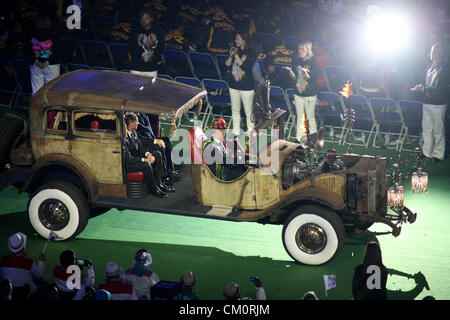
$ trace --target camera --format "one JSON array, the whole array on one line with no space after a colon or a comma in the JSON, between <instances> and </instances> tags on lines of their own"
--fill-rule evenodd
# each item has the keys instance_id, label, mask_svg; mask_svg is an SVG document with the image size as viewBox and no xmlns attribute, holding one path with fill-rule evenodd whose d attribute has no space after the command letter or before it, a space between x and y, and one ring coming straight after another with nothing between
<instances>
[{"instance_id":1,"label":"camera","mask_svg":"<svg viewBox=\"0 0 450 320\"><path fill-rule=\"evenodd\" d=\"M76 259L76 264L79 266L84 266L88 267L92 266L92 261L91 261L87 259L83 259L79 258L80 259Z\"/></svg>"}]
</instances>

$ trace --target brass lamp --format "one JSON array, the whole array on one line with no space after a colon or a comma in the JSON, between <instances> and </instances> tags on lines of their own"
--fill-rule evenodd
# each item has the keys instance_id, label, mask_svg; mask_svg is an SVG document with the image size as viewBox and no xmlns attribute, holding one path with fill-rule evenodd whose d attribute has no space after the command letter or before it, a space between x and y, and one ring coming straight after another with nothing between
<instances>
[{"instance_id":1,"label":"brass lamp","mask_svg":"<svg viewBox=\"0 0 450 320\"><path fill-rule=\"evenodd\" d=\"M417 171L412 174L411 178L411 182L412 192L420 194L427 193L428 189L428 174L425 172L423 172L421 167L419 167Z\"/></svg>"},{"instance_id":2,"label":"brass lamp","mask_svg":"<svg viewBox=\"0 0 450 320\"><path fill-rule=\"evenodd\" d=\"M394 187L389 188L388 192L388 196L387 203L389 208L397 212L403 210L404 204L404 189L402 185L398 183L396 183Z\"/></svg>"}]
</instances>

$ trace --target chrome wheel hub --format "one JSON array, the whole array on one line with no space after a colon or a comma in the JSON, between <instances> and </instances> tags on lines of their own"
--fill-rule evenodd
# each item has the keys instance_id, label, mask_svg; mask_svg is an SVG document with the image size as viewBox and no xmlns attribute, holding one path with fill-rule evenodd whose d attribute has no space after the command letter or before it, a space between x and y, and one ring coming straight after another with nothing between
<instances>
[{"instance_id":1,"label":"chrome wheel hub","mask_svg":"<svg viewBox=\"0 0 450 320\"><path fill-rule=\"evenodd\" d=\"M299 229L296 234L296 242L299 248L303 251L309 254L316 254L320 252L325 248L327 243L327 239L325 231L319 226L313 223L307 223L309 224L302 225Z\"/></svg>"},{"instance_id":2,"label":"chrome wheel hub","mask_svg":"<svg viewBox=\"0 0 450 320\"><path fill-rule=\"evenodd\" d=\"M39 219L42 224L48 229L53 231L57 231L62 229L68 225L69 221L69 211L62 201L54 199L46 199L39 207Z\"/></svg>"}]
</instances>

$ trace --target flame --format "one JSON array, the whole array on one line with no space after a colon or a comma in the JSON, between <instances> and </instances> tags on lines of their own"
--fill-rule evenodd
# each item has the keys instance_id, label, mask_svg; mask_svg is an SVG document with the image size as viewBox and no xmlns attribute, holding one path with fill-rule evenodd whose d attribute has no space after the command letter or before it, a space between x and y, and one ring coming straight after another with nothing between
<instances>
[{"instance_id":1,"label":"flame","mask_svg":"<svg viewBox=\"0 0 450 320\"><path fill-rule=\"evenodd\" d=\"M305 113L303 113L301 119L300 123L300 127L302 131L307 132L308 126L308 120Z\"/></svg>"},{"instance_id":2,"label":"flame","mask_svg":"<svg viewBox=\"0 0 450 320\"><path fill-rule=\"evenodd\" d=\"M351 89L352 83L351 84L348 80L347 82L339 93L346 98L349 99L351 93Z\"/></svg>"}]
</instances>

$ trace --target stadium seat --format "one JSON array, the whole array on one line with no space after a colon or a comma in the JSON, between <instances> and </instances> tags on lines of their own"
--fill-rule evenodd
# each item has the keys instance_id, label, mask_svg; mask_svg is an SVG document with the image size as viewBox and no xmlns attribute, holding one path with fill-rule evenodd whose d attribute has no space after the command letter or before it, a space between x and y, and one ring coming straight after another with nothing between
<instances>
[{"instance_id":1,"label":"stadium seat","mask_svg":"<svg viewBox=\"0 0 450 320\"><path fill-rule=\"evenodd\" d=\"M128 69L130 68L130 64L129 49L127 44L119 43L110 43L108 44L110 51L111 55L113 64L115 68L119 70L122 69Z\"/></svg>"},{"instance_id":2,"label":"stadium seat","mask_svg":"<svg viewBox=\"0 0 450 320\"><path fill-rule=\"evenodd\" d=\"M287 49L292 50L295 52L299 51L298 50L298 46L299 44L303 39L299 37L289 35L285 35L287 36L284 36L284 42Z\"/></svg>"},{"instance_id":3,"label":"stadium seat","mask_svg":"<svg viewBox=\"0 0 450 320\"><path fill-rule=\"evenodd\" d=\"M92 66L96 66L112 68L113 64L111 54L107 45L106 42L94 40L82 40L81 42L83 50L85 54L86 60L88 65Z\"/></svg>"},{"instance_id":4,"label":"stadium seat","mask_svg":"<svg viewBox=\"0 0 450 320\"><path fill-rule=\"evenodd\" d=\"M205 120L203 125L207 125L211 117L219 117L231 119L231 101L229 93L229 88L228 83L222 80L212 79L203 79L202 82L203 86L208 93L207 96L207 102L210 106L210 111ZM219 113L214 113L220 111Z\"/></svg>"},{"instance_id":5,"label":"stadium seat","mask_svg":"<svg viewBox=\"0 0 450 320\"><path fill-rule=\"evenodd\" d=\"M20 85L17 81L15 74L14 68L10 61L4 57L0 57L0 106L6 106L10 108L14 107L14 102L16 93L20 91Z\"/></svg>"},{"instance_id":6,"label":"stadium seat","mask_svg":"<svg viewBox=\"0 0 450 320\"><path fill-rule=\"evenodd\" d=\"M352 72L354 91L356 91L360 94L365 96L369 98L372 97L378 97L385 98L387 97L384 83L383 78L381 73L374 71L357 69Z\"/></svg>"},{"instance_id":7,"label":"stadium seat","mask_svg":"<svg viewBox=\"0 0 450 320\"><path fill-rule=\"evenodd\" d=\"M286 113L284 116L285 121L283 122L286 124L289 124L291 120L292 116L291 103L290 105L289 99L286 94L284 90L280 87L275 86L271 86L269 91L270 97L270 102L271 110L272 112L279 108L286 111ZM288 126L286 125L284 129L285 133L288 129Z\"/></svg>"},{"instance_id":8,"label":"stadium seat","mask_svg":"<svg viewBox=\"0 0 450 320\"><path fill-rule=\"evenodd\" d=\"M173 82L174 78L172 76L165 74L158 74L158 76L156 77L166 79L168 80L172 80Z\"/></svg>"},{"instance_id":9,"label":"stadium seat","mask_svg":"<svg viewBox=\"0 0 450 320\"><path fill-rule=\"evenodd\" d=\"M28 109L31 98L32 92L30 73L30 65L28 60L20 58L16 58L11 60L15 72L16 80L20 85L20 89L15 98L14 107L20 107L18 108Z\"/></svg>"},{"instance_id":10,"label":"stadium seat","mask_svg":"<svg viewBox=\"0 0 450 320\"><path fill-rule=\"evenodd\" d=\"M404 150L407 151L414 151L416 147L422 147L420 144L420 137L422 133L422 119L423 105L421 102L408 100L398 100L398 104L403 115L404 120L407 128L406 127L405 139L404 143L401 147L400 151ZM412 146L409 149L408 146Z\"/></svg>"},{"instance_id":11,"label":"stadium seat","mask_svg":"<svg viewBox=\"0 0 450 320\"><path fill-rule=\"evenodd\" d=\"M228 70L228 68L225 64L225 63L229 56L228 55L220 54L216 54L215 57L217 65L219 69L221 75L221 79L224 80L226 79L226 75Z\"/></svg>"},{"instance_id":12,"label":"stadium seat","mask_svg":"<svg viewBox=\"0 0 450 320\"><path fill-rule=\"evenodd\" d=\"M81 64L87 64L83 51L80 44L78 40L71 38L60 37L59 39L61 54L61 62L64 64L72 63Z\"/></svg>"},{"instance_id":13,"label":"stadium seat","mask_svg":"<svg viewBox=\"0 0 450 320\"><path fill-rule=\"evenodd\" d=\"M178 82L203 89L204 89L202 84L200 80L196 78L190 77L176 77L174 81ZM202 111L200 112L202 125L203 127L204 122L210 111L210 107L206 100L206 98L203 99ZM189 111L185 113L185 114L187 118L190 122L194 122L197 117L197 112L198 110L196 106ZM181 123L181 117L180 119L179 126L184 127L192 127L192 124L188 125L185 125ZM188 114L194 115L193 116L193 120L189 118Z\"/></svg>"},{"instance_id":14,"label":"stadium seat","mask_svg":"<svg viewBox=\"0 0 450 320\"><path fill-rule=\"evenodd\" d=\"M193 72L193 68L189 58L187 54L181 50L169 49L164 49L163 58L164 56L165 65L166 69L166 73L173 77L180 76L192 77L194 76Z\"/></svg>"},{"instance_id":15,"label":"stadium seat","mask_svg":"<svg viewBox=\"0 0 450 320\"><path fill-rule=\"evenodd\" d=\"M390 149L400 150L407 131L400 108L394 99L373 97L368 99L374 114L376 125L376 130L372 145L375 147L382 147ZM396 143L392 143L393 137L397 137ZM385 142L378 143L380 140ZM395 148L390 146L394 144ZM384 137L380 136L384 133Z\"/></svg>"},{"instance_id":16,"label":"stadium seat","mask_svg":"<svg viewBox=\"0 0 450 320\"><path fill-rule=\"evenodd\" d=\"M351 108L353 108L355 112L355 121L353 124L353 132L360 132L360 137L352 136L357 138L349 142L353 145L359 145L364 146L367 148L369 144L373 134L375 133L376 123L373 111L370 106L368 99L364 96L360 95L351 95L348 101ZM347 142L347 137L349 133L349 129L348 127L345 133L344 131L343 143Z\"/></svg>"},{"instance_id":17,"label":"stadium seat","mask_svg":"<svg viewBox=\"0 0 450 320\"><path fill-rule=\"evenodd\" d=\"M194 74L197 78L202 79L206 78L213 79L221 79L220 72L215 62L214 57L207 53L193 52L188 53L192 65Z\"/></svg>"},{"instance_id":18,"label":"stadium seat","mask_svg":"<svg viewBox=\"0 0 450 320\"><path fill-rule=\"evenodd\" d=\"M292 139L296 137L292 135L292 128L296 123L296 113L295 108L294 97L295 89L291 88L289 88L285 90L285 93L291 107L291 111L288 118L285 123L285 126L288 131L286 138Z\"/></svg>"},{"instance_id":19,"label":"stadium seat","mask_svg":"<svg viewBox=\"0 0 450 320\"><path fill-rule=\"evenodd\" d=\"M324 74L328 89L331 92L339 93L347 82L348 81L352 82L352 77L350 69L345 67L337 66L325 66L323 70L324 70ZM353 93L356 94L355 90Z\"/></svg>"},{"instance_id":20,"label":"stadium seat","mask_svg":"<svg viewBox=\"0 0 450 320\"><path fill-rule=\"evenodd\" d=\"M272 34L264 33L254 32L252 36L253 40L261 44L262 45L264 50L269 50L273 48L274 40L274 35Z\"/></svg>"},{"instance_id":21,"label":"stadium seat","mask_svg":"<svg viewBox=\"0 0 450 320\"><path fill-rule=\"evenodd\" d=\"M318 102L316 109L316 115L320 115L320 121L321 125L319 125L319 119L317 119L318 127L322 126L325 128L329 128L328 133L325 137L325 142L336 142L336 138L338 137L338 143L342 145L345 129L346 131L346 126L342 124L341 117L344 113L345 107L342 98L339 94L332 92L319 92L317 96ZM338 135L336 134L335 129L340 129L340 134Z\"/></svg>"},{"instance_id":22,"label":"stadium seat","mask_svg":"<svg viewBox=\"0 0 450 320\"><path fill-rule=\"evenodd\" d=\"M99 40L100 41L111 41L112 39L110 34L113 27L117 24L117 20L113 17L103 15L99 15L95 14L91 16L91 27L94 33L95 39Z\"/></svg>"}]
</instances>

